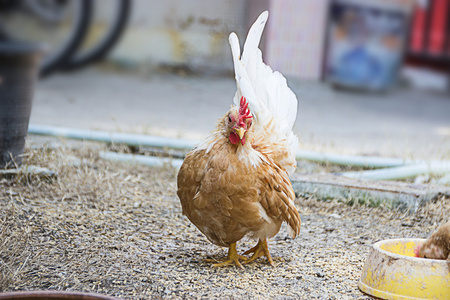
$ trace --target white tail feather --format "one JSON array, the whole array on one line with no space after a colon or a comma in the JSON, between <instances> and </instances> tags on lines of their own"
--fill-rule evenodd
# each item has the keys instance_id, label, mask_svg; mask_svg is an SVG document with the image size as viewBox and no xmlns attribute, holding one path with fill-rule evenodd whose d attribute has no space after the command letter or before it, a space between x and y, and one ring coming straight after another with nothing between
<instances>
[{"instance_id":1,"label":"white tail feather","mask_svg":"<svg viewBox=\"0 0 450 300\"><path fill-rule=\"evenodd\" d=\"M298 145L298 138L293 134L292 130L297 114L297 99L295 95L287 85L286 80L282 74L273 70L262 61L262 51L258 48L263 31L269 15L265 10L257 19L250 29L243 48L242 57L240 51L239 39L235 33L231 33L229 38L234 64L237 87L237 91L233 101L238 107L241 96L245 97L249 104L249 108L254 117L255 130L267 130L267 125L271 123L275 124L274 132L269 133L274 142L286 141L291 151L291 160L295 161L295 155Z\"/></svg>"},{"instance_id":2,"label":"white tail feather","mask_svg":"<svg viewBox=\"0 0 450 300\"><path fill-rule=\"evenodd\" d=\"M261 105L262 104L257 101L257 97L254 91L253 84L248 76L248 74L244 65L240 59L240 50L239 41L237 36L234 32L229 35L229 40L231 47L234 65L235 71L235 77L237 85L237 90L234 102L239 107L239 101L242 96L246 97L249 104L249 107L257 121L259 114L255 113L264 109Z\"/></svg>"}]
</instances>

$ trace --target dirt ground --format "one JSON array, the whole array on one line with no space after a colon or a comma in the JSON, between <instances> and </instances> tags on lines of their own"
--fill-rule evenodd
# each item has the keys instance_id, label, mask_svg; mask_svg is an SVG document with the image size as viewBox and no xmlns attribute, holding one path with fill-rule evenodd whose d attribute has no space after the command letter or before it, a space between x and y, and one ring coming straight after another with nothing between
<instances>
[{"instance_id":1,"label":"dirt ground","mask_svg":"<svg viewBox=\"0 0 450 300\"><path fill-rule=\"evenodd\" d=\"M285 226L268 244L276 266L272 267L263 259L245 266L244 270L235 267L215 268L204 259L224 259L227 250L211 244L181 213L181 208L176 193L176 170L169 168L153 168L108 162L99 158L98 151L107 149L101 144L76 143L77 147L48 145L44 147L30 145L26 152L27 162L57 171L59 177L52 179L22 175L12 178L0 178L0 291L35 290L43 289L94 292L126 299L191 298L252 299L369 299L357 289L357 285L368 251L373 243L382 239L412 237L425 238L450 215L450 198L442 198L421 208L416 214L410 215L380 207L376 208L333 201L329 202L300 198L295 201L302 218L301 234L295 240L288 238ZM242 252L254 245L253 240L238 242L238 251Z\"/></svg>"}]
</instances>

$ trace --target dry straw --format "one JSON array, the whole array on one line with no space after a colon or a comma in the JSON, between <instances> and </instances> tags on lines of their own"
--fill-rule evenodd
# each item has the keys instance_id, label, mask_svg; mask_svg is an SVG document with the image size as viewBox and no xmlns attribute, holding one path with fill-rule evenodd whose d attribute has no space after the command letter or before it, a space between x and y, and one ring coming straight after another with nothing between
<instances>
[{"instance_id":1,"label":"dry straw","mask_svg":"<svg viewBox=\"0 0 450 300\"><path fill-rule=\"evenodd\" d=\"M128 299L173 298L275 298L281 296L296 298L356 299L365 298L356 287L369 246L380 239L403 237L425 237L449 215L450 200L446 197L429 204L413 216L385 209L342 203L337 201L323 202L312 199L296 199L303 222L300 237L294 240L289 239L285 228L269 243L276 267L271 267L262 261L246 266L244 271L232 267L215 269L204 258L223 259L225 250L211 244L198 232L182 214L176 194L176 171L169 167L157 168L113 163L101 160L97 153L108 148L97 144L78 143L73 147L33 147L26 151L27 163L49 168L58 172L58 178L51 179L21 174L11 179L0 178L0 291L29 290L44 289L95 292ZM241 252L253 245L253 241L245 240L237 246Z\"/></svg>"}]
</instances>

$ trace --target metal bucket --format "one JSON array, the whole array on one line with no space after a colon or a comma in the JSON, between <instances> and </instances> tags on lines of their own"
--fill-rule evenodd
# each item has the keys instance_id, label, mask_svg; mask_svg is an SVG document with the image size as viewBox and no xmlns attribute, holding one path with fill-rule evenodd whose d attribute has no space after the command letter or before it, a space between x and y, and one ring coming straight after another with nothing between
<instances>
[{"instance_id":1,"label":"metal bucket","mask_svg":"<svg viewBox=\"0 0 450 300\"><path fill-rule=\"evenodd\" d=\"M42 45L18 42L6 41L0 41L0 168L10 168L22 164L22 156L24 149L30 115L31 111L34 86L37 76L39 62L44 50Z\"/></svg>"}]
</instances>

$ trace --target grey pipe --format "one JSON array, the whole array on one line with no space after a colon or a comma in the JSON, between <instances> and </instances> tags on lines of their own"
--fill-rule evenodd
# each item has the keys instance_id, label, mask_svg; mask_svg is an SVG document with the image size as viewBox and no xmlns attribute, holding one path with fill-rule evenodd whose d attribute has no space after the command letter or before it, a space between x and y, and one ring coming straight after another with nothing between
<instances>
[{"instance_id":1,"label":"grey pipe","mask_svg":"<svg viewBox=\"0 0 450 300\"><path fill-rule=\"evenodd\" d=\"M450 173L450 162L436 161L432 161L430 162L423 162L412 165L409 165L397 167L382 169L365 171L349 172L340 173L340 175L347 177L362 179L381 180L392 180L409 178L417 176L423 174L445 174Z\"/></svg>"},{"instance_id":2,"label":"grey pipe","mask_svg":"<svg viewBox=\"0 0 450 300\"><path fill-rule=\"evenodd\" d=\"M40 125L29 124L28 133L32 134L67 138L72 139L96 141L110 143L125 144L131 146L148 146L165 148L163 147L178 149L189 149L194 148L197 143L196 141L180 139L153 136L136 134L131 134L111 132L77 129Z\"/></svg>"},{"instance_id":3,"label":"grey pipe","mask_svg":"<svg viewBox=\"0 0 450 300\"><path fill-rule=\"evenodd\" d=\"M185 149L192 149L200 142L192 140L169 138L145 135L120 133L77 129L40 125L36 125L30 124L28 131L31 134L61 137L75 139L96 141L108 143L113 143L124 144L132 146L144 146L164 148ZM306 160L318 162L327 162L335 164L374 168L398 167L408 165L414 165L424 163L423 161L404 160L400 159L369 156L357 156L323 153L303 150L296 153L296 158L300 160ZM450 164L444 161L438 163Z\"/></svg>"},{"instance_id":4,"label":"grey pipe","mask_svg":"<svg viewBox=\"0 0 450 300\"><path fill-rule=\"evenodd\" d=\"M304 151L298 151L296 155L296 160L305 160L319 162L328 162L333 164L344 165L348 165L362 167L374 168L395 167L402 166L406 164L411 164L415 162L409 160L405 160L394 158L387 158L371 156L357 156L336 154L315 152L313 151Z\"/></svg>"},{"instance_id":5,"label":"grey pipe","mask_svg":"<svg viewBox=\"0 0 450 300\"><path fill-rule=\"evenodd\" d=\"M127 154L123 154L112 152L100 152L99 154L101 158L111 161L126 163L131 163L140 164L153 167L161 167L165 165L170 165L176 169L180 168L184 160L178 159L163 158L157 157L139 155Z\"/></svg>"}]
</instances>

